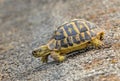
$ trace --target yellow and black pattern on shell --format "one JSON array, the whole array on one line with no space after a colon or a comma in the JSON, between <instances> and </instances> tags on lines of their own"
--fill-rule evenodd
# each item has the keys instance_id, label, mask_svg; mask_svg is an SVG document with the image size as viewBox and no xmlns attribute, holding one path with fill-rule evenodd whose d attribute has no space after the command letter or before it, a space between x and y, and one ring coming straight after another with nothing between
<instances>
[{"instance_id":1,"label":"yellow and black pattern on shell","mask_svg":"<svg viewBox=\"0 0 120 81\"><path fill-rule=\"evenodd\" d=\"M94 29L98 27L92 23L88 22L89 21L79 20L73 20L75 21L71 21L70 23L67 23L61 26L56 30L54 35L52 39L54 40L53 42L49 43L49 47L53 49L57 49L60 50L62 48L66 48L70 46L73 46L75 44L81 44L83 42L91 40L91 38L96 36L95 32L94 34Z\"/></svg>"}]
</instances>

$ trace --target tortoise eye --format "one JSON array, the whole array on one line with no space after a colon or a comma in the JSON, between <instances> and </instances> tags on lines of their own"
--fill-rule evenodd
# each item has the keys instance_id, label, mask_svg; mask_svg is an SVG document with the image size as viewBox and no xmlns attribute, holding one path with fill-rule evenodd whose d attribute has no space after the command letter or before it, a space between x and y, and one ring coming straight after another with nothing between
<instances>
[{"instance_id":1,"label":"tortoise eye","mask_svg":"<svg viewBox=\"0 0 120 81\"><path fill-rule=\"evenodd\" d=\"M89 40L88 44L92 43L90 42Z\"/></svg>"},{"instance_id":2,"label":"tortoise eye","mask_svg":"<svg viewBox=\"0 0 120 81\"><path fill-rule=\"evenodd\" d=\"M35 53L36 55L36 51L32 51L33 56Z\"/></svg>"}]
</instances>

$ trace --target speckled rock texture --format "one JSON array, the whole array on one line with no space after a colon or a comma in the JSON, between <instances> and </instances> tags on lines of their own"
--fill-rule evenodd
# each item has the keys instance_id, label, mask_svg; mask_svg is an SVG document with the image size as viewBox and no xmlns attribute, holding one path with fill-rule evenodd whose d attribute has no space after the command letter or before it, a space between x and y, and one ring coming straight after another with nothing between
<instances>
[{"instance_id":1,"label":"speckled rock texture","mask_svg":"<svg viewBox=\"0 0 120 81\"><path fill-rule=\"evenodd\" d=\"M0 81L120 81L120 0L0 0ZM37 58L33 57L31 53L33 49L41 45L45 44L52 35L54 30L59 26L65 22L67 22L75 18L80 19L85 19L95 23L100 27L104 28L106 31L104 42L110 45L110 47L106 48L96 49L92 49L88 51L75 54L66 59L67 60L62 63L58 63L54 62L50 57L49 63L45 64L40 63L40 58Z\"/></svg>"}]
</instances>

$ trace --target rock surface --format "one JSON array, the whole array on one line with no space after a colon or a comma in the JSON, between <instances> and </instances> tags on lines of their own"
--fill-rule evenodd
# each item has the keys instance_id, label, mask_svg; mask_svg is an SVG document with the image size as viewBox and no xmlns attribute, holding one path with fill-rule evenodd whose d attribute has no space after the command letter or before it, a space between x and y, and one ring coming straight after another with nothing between
<instances>
[{"instance_id":1,"label":"rock surface","mask_svg":"<svg viewBox=\"0 0 120 81\"><path fill-rule=\"evenodd\" d=\"M0 0L0 81L120 81L120 0ZM109 48L105 48L97 50L97 49L90 50L86 52L81 53L74 56L69 57L67 60L62 63L58 64L55 62L51 62L51 61L47 64L43 64L41 63L39 58L34 58L31 53L32 50L40 45L45 44L52 35L55 28L56 28L62 24L62 23L70 21L72 19L76 19L74 18L82 19L80 18L85 19L95 23L100 27L101 27L105 28L106 32L106 34L104 42L111 45L111 47Z\"/></svg>"}]
</instances>

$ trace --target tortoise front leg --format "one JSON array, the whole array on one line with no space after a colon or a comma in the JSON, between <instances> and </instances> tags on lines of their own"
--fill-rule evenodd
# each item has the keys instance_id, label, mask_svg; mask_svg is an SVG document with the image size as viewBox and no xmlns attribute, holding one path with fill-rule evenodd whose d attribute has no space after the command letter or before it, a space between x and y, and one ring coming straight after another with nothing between
<instances>
[{"instance_id":1,"label":"tortoise front leg","mask_svg":"<svg viewBox=\"0 0 120 81\"><path fill-rule=\"evenodd\" d=\"M65 60L65 56L59 54L62 54L59 52L55 52L54 50L51 54L52 58L57 61L60 62L64 61Z\"/></svg>"},{"instance_id":2,"label":"tortoise front leg","mask_svg":"<svg viewBox=\"0 0 120 81\"><path fill-rule=\"evenodd\" d=\"M42 63L47 63L48 62L48 58L49 54L45 56L42 56L41 59Z\"/></svg>"},{"instance_id":3,"label":"tortoise front leg","mask_svg":"<svg viewBox=\"0 0 120 81\"><path fill-rule=\"evenodd\" d=\"M97 39L94 39L91 41L92 45L96 47L97 48L98 48L104 45L104 43L100 40L96 38Z\"/></svg>"}]
</instances>

